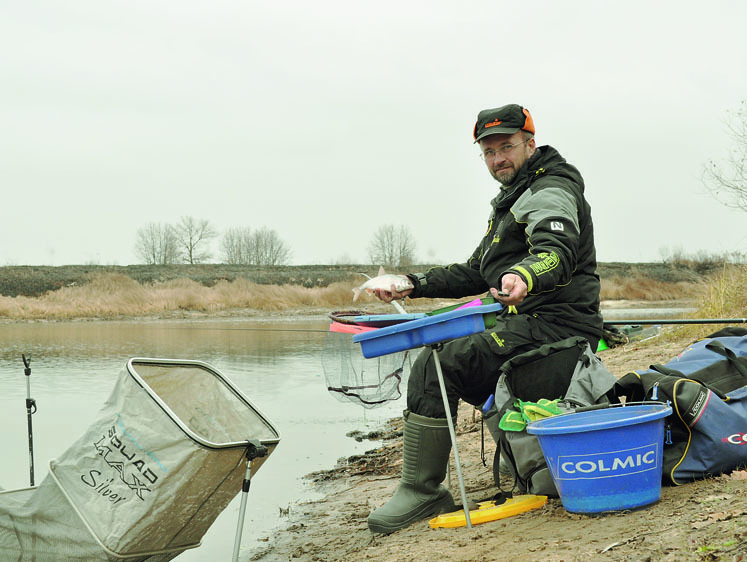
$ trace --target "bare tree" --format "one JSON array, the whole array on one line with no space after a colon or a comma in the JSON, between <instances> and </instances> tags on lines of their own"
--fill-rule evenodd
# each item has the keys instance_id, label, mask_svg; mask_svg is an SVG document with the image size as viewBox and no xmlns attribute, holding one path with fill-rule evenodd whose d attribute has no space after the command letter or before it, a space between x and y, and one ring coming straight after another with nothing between
<instances>
[{"instance_id":1,"label":"bare tree","mask_svg":"<svg viewBox=\"0 0 747 562\"><path fill-rule=\"evenodd\" d=\"M343 253L343 254L334 259L330 259L329 262L333 265L350 265L356 263L352 257L347 253Z\"/></svg>"},{"instance_id":2,"label":"bare tree","mask_svg":"<svg viewBox=\"0 0 747 562\"><path fill-rule=\"evenodd\" d=\"M252 265L284 265L288 263L291 253L287 244L280 239L276 231L265 228L254 231L248 228L237 227L227 230L222 239L222 254L226 263Z\"/></svg>"},{"instance_id":3,"label":"bare tree","mask_svg":"<svg viewBox=\"0 0 747 562\"><path fill-rule=\"evenodd\" d=\"M280 239L276 231L264 227L253 232L250 238L250 244L248 249L249 263L256 265L286 265L290 259L291 253L289 248L285 242Z\"/></svg>"},{"instance_id":4,"label":"bare tree","mask_svg":"<svg viewBox=\"0 0 747 562\"><path fill-rule=\"evenodd\" d=\"M202 219L196 219L190 216L182 217L175 228L175 232L184 262L190 264L203 263L211 258L212 254L208 246L211 240L217 236L217 232L210 224L208 220Z\"/></svg>"},{"instance_id":5,"label":"bare tree","mask_svg":"<svg viewBox=\"0 0 747 562\"><path fill-rule=\"evenodd\" d=\"M401 225L397 227L393 225L383 225L376 231L368 249L369 258L372 264L377 265L383 265L391 267L405 267L413 264L415 260L415 250L416 246L415 241L408 227Z\"/></svg>"},{"instance_id":6,"label":"bare tree","mask_svg":"<svg viewBox=\"0 0 747 562\"><path fill-rule=\"evenodd\" d=\"M221 243L221 252L224 262L228 264L249 264L249 258L248 254L251 243L251 229L247 227L231 227L224 234Z\"/></svg>"},{"instance_id":7,"label":"bare tree","mask_svg":"<svg viewBox=\"0 0 747 562\"><path fill-rule=\"evenodd\" d=\"M730 135L734 142L726 158L725 164L718 164L712 160L704 167L703 182L707 189L723 204L729 207L736 208L747 211L747 100L743 100L740 107L731 117L727 124Z\"/></svg>"},{"instance_id":8,"label":"bare tree","mask_svg":"<svg viewBox=\"0 0 747 562\"><path fill-rule=\"evenodd\" d=\"M150 223L138 229L136 236L136 242L135 247L136 255L144 262L149 265L169 265L177 263L178 255L176 235L172 226L167 224L157 223Z\"/></svg>"}]
</instances>

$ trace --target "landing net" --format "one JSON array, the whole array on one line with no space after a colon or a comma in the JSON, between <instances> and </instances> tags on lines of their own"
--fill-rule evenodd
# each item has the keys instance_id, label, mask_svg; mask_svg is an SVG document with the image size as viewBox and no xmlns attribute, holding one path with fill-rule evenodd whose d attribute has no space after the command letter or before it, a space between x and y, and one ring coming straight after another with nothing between
<instances>
[{"instance_id":1,"label":"landing net","mask_svg":"<svg viewBox=\"0 0 747 562\"><path fill-rule=\"evenodd\" d=\"M353 342L353 335L363 330L352 321L352 317L364 313L356 311L330 313L330 317L333 321L326 336L322 353L322 365L328 390L338 401L358 404L368 409L378 407L390 401L399 399L405 391L410 365L409 351L405 351L368 359L363 356L359 344Z\"/></svg>"}]
</instances>

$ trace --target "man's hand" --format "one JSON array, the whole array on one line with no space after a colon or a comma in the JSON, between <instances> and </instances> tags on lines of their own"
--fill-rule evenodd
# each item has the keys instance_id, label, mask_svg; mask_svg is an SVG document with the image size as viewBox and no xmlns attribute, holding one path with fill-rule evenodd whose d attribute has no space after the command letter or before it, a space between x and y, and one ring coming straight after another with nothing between
<instances>
[{"instance_id":1,"label":"man's hand","mask_svg":"<svg viewBox=\"0 0 747 562\"><path fill-rule=\"evenodd\" d=\"M512 273L508 273L501 278L501 292L509 296L503 296L499 294L499 290L491 287L490 291L494 298L504 305L513 306L520 304L527 297L528 288L526 284L520 276Z\"/></svg>"},{"instance_id":2,"label":"man's hand","mask_svg":"<svg viewBox=\"0 0 747 562\"><path fill-rule=\"evenodd\" d=\"M394 300L399 300L403 299L408 296L412 293L413 289L406 289L401 292L397 292L394 285L391 285L390 290L380 289L374 289L374 293L377 298L386 303L390 303Z\"/></svg>"}]
</instances>

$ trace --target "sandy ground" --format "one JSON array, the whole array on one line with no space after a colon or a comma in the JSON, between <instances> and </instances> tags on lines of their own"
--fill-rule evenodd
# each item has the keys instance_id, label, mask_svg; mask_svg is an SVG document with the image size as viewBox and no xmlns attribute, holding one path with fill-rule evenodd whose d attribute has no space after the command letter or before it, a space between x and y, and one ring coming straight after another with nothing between
<instances>
[{"instance_id":1,"label":"sandy ground","mask_svg":"<svg viewBox=\"0 0 747 562\"><path fill-rule=\"evenodd\" d=\"M663 487L660 502L642 509L595 516L572 514L564 509L559 499L552 499L542 508L516 516L467 528L431 529L426 520L389 535L374 535L367 528L366 519L369 513L388 499L397 486L401 465L401 420L393 420L383 430L385 438L381 447L345 460L329 471L309 475L310 482L326 495L321 500L294 505L283 515L284 528L243 552L249 561L350 561L354 560L389 561L421 560L488 561L506 559L535 561L628 560L634 561L747 560L747 470L675 487ZM486 467L481 460L481 432L480 413L462 403L457 427L459 452L469 501L481 500L496 493L491 466L495 446L486 430L485 447ZM620 376L629 371L668 361L689 343L689 339L667 341L657 338L647 342L631 343L600 352L599 356L613 373ZM459 499L456 472L452 469L452 494ZM370 436L380 441L382 433Z\"/></svg>"}]
</instances>

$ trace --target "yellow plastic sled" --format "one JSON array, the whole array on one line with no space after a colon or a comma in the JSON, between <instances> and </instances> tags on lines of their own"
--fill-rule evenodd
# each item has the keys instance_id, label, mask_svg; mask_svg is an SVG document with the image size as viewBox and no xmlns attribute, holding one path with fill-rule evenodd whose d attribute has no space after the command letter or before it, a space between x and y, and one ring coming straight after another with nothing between
<instances>
[{"instance_id":1,"label":"yellow plastic sled","mask_svg":"<svg viewBox=\"0 0 747 562\"><path fill-rule=\"evenodd\" d=\"M473 525L510 517L534 509L544 506L547 500L547 496L539 495L523 495L508 499L505 503L497 505L492 501L478 503L478 509L470 510L470 520ZM429 524L431 528L450 528L466 526L466 518L463 510L440 515L430 520Z\"/></svg>"}]
</instances>

